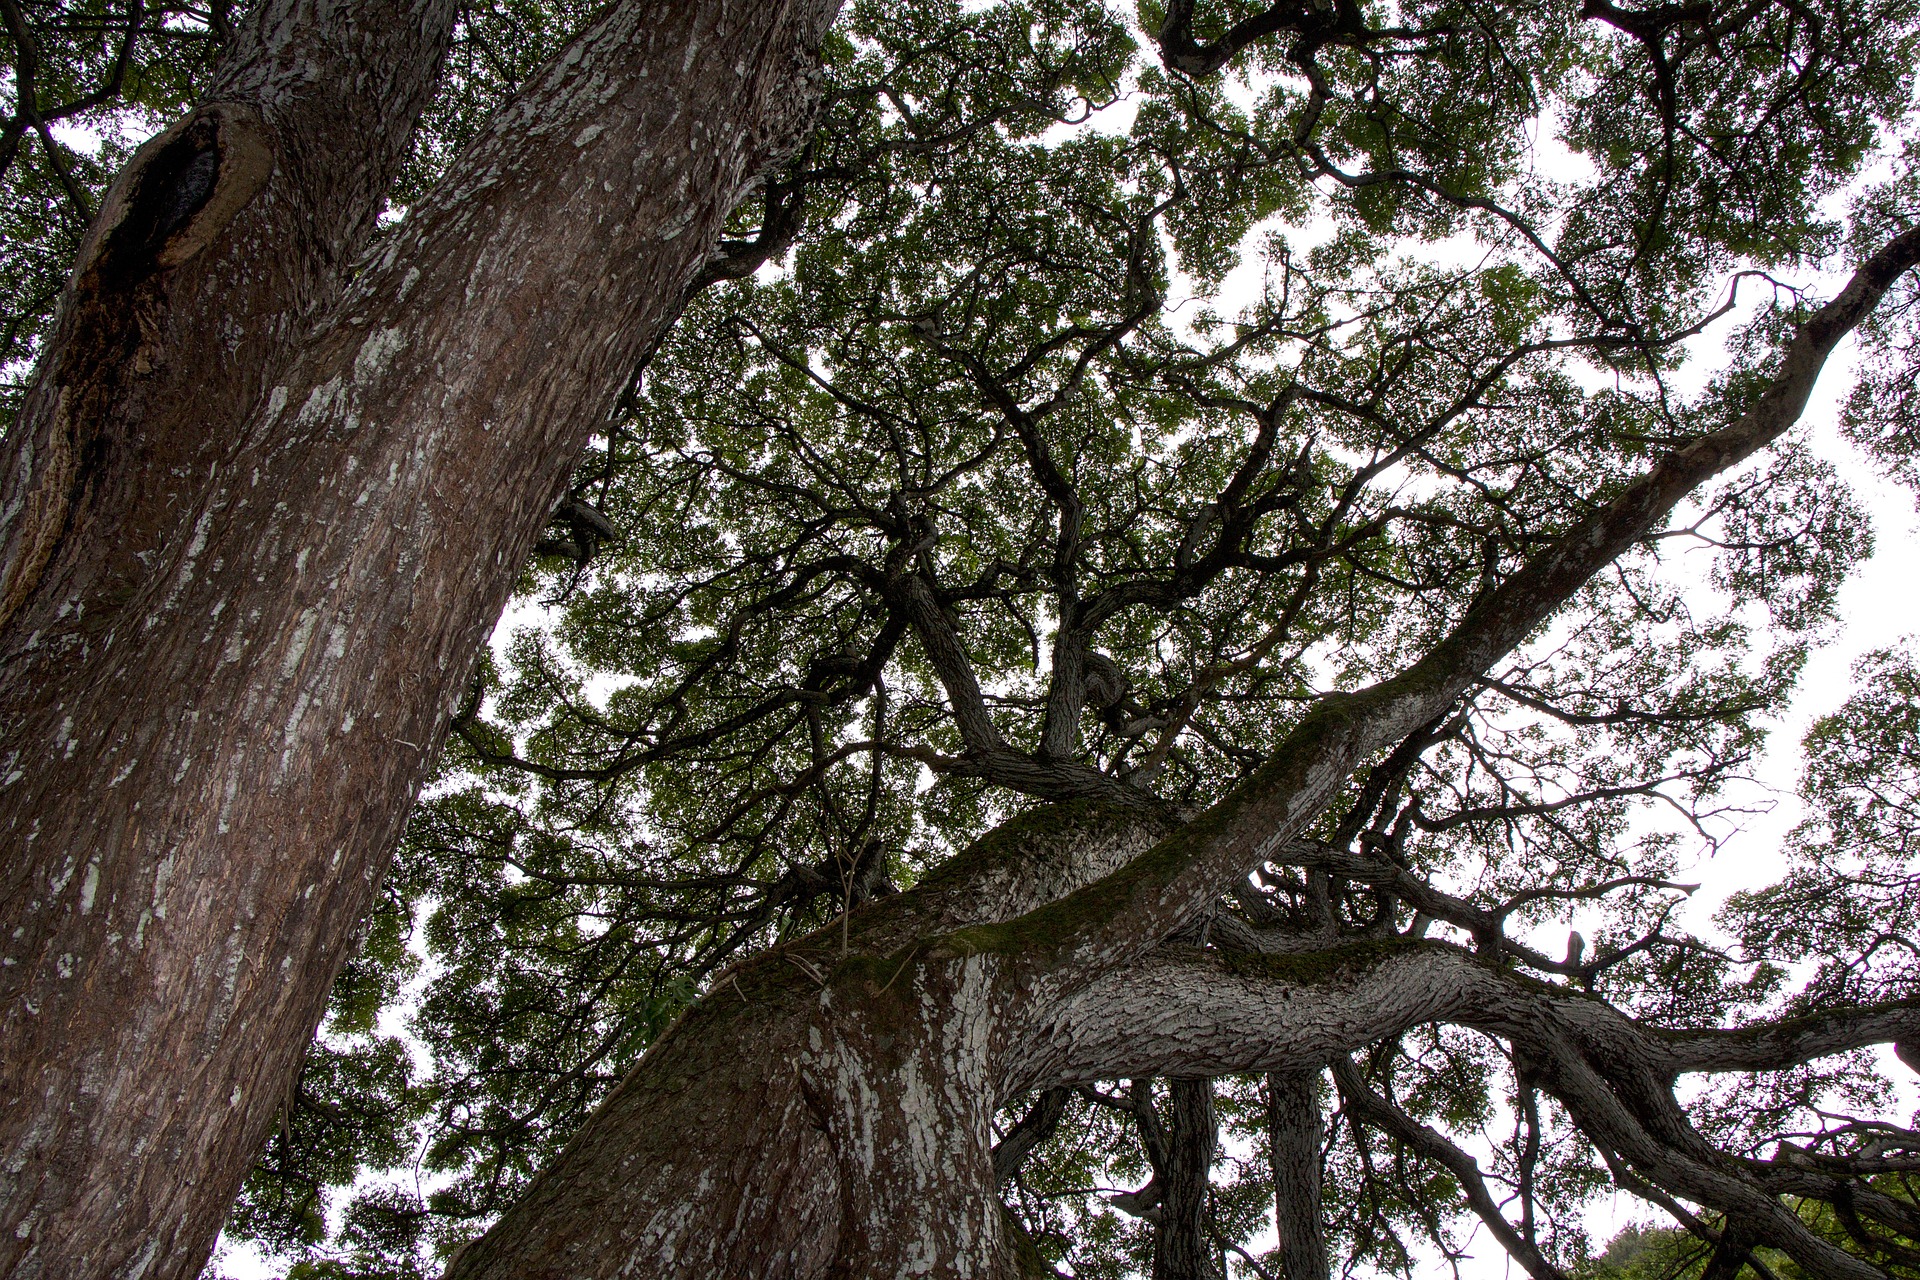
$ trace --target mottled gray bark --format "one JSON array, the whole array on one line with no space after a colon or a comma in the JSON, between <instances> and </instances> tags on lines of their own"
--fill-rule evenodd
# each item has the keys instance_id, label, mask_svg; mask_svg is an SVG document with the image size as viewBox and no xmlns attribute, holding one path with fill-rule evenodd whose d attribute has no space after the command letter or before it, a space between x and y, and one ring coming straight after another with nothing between
<instances>
[{"instance_id":1,"label":"mottled gray bark","mask_svg":"<svg viewBox=\"0 0 1920 1280\"><path fill-rule=\"evenodd\" d=\"M991 1109L1016 1092L1064 1079L1110 1078L1140 1067L1162 1074L1278 1069L1301 1090L1311 1088L1320 1061L1439 1018L1613 1064L1605 1093L1630 1086L1635 1072L1670 1082L1669 1045L1690 1039L1648 1032L1594 1000L1552 993L1438 943L1362 944L1310 958L1255 958L1170 948L1092 988L1069 1017L1051 1018L995 977L1005 970L993 956L926 962L915 924L946 918L966 877L1005 884L1004 868L1049 855L1074 860L1100 830L1131 844L1138 836L1074 805L1037 812L972 849L922 889L872 904L855 913L844 952L836 929L743 964L657 1046L520 1204L455 1263L453 1276L587 1275L730 1276L1000 1276L1020 1273L996 1199ZM1900 1036L1920 1027L1920 1004L1866 1012L1851 1029L1852 1038ZM1290 1160L1318 1171L1318 1104L1290 1109ZM1145 1132L1169 1194L1180 1124L1176 1117ZM1825 1049L1843 1047L1848 1035L1836 1019L1820 1030ZM861 943L904 936L911 940L881 955ZM1204 1178L1189 1177L1183 1206L1204 1195ZM1783 1033L1779 1053L1788 1060L1805 1040ZM1677 1156L1640 1128L1642 1147Z\"/></svg>"},{"instance_id":2,"label":"mottled gray bark","mask_svg":"<svg viewBox=\"0 0 1920 1280\"><path fill-rule=\"evenodd\" d=\"M1010 1277L1026 1273L998 1200L991 1117L1007 1096L1008 1032L1020 1002L994 980L1000 966L991 956L927 963L920 955L928 939L955 928L1004 921L1092 880L1152 843L1165 823L1142 813L1078 803L1037 809L988 836L908 892L869 903L840 925L747 962L717 980L712 994L662 1039L518 1204L449 1266L449 1279L642 1274L664 1277Z\"/></svg>"},{"instance_id":3,"label":"mottled gray bark","mask_svg":"<svg viewBox=\"0 0 1920 1280\"><path fill-rule=\"evenodd\" d=\"M1095 984L1063 1011L1005 979L1011 967L990 952L941 958L915 928L952 910L967 876L1004 884L1004 869L1042 856L1083 857L1094 831L1132 842L1138 834L1075 805L1041 810L981 843L919 889L856 910L844 950L837 926L742 964L660 1041L517 1206L455 1261L450 1277L590 1276L999 1277L1026 1274L998 1203L990 1116L1008 1097L1077 1080L1273 1071L1292 1081L1294 1103L1329 1059L1424 1023L1449 1020L1530 1048L1543 1086L1629 1160L1694 1187L1703 1203L1766 1216L1764 1191L1706 1163L1671 1097L1673 1046L1695 1038L1647 1029L1595 1000L1546 988L1439 942L1360 943L1313 956L1251 957L1169 946ZM1160 1209L1195 1232L1191 1210L1206 1194L1198 1138L1181 1148L1181 1116L1200 1111L1198 1080L1183 1081L1168 1119L1155 1115L1145 1083L1135 1083L1136 1114L1157 1173ZM1833 1017L1817 1030L1825 1051L1920 1032L1920 1000L1863 1012L1849 1028ZM1288 1160L1319 1168L1318 1104L1290 1110ZM1767 1062L1743 1046L1729 1069L1794 1062L1809 1032L1790 1023ZM1796 1235L1797 1256L1831 1264L1830 1248L1776 1216L1765 1239ZM1176 1164L1189 1175L1175 1205ZM883 952L862 944L906 938ZM1813 1275L1858 1274L1830 1264ZM1212 1130L1195 1119L1187 1137Z\"/></svg>"},{"instance_id":4,"label":"mottled gray bark","mask_svg":"<svg viewBox=\"0 0 1920 1280\"><path fill-rule=\"evenodd\" d=\"M452 5L303 3L264 8L250 50L190 123L141 155L90 239L5 468L5 621L0 627L0 821L9 853L0 901L5 1009L0 1038L0 1271L18 1275L194 1275L265 1132L473 659L583 445L702 267L729 211L759 173L789 152L810 121L819 42L837 4L629 3L611 8L527 85L370 261L352 263L438 61Z\"/></svg>"},{"instance_id":5,"label":"mottled gray bark","mask_svg":"<svg viewBox=\"0 0 1920 1280\"><path fill-rule=\"evenodd\" d=\"M788 949L744 965L655 1048L519 1203L449 1266L449 1280L638 1274L666 1277L1011 1277L1021 1269L998 1199L992 1161L996 1009L987 965L976 962L895 975L883 965L836 964L830 947Z\"/></svg>"},{"instance_id":6,"label":"mottled gray bark","mask_svg":"<svg viewBox=\"0 0 1920 1280\"><path fill-rule=\"evenodd\" d=\"M1783 1250L1813 1276L1860 1280L1880 1273L1815 1235L1777 1197L1812 1193L1814 1185L1789 1175L1743 1171L1700 1136L1674 1098L1673 1043L1696 1044L1697 1037L1643 1027L1598 1001L1541 987L1441 943L1404 942L1360 943L1317 957L1248 957L1170 948L1110 978L1069 1017L1052 1024L1053 1045L1035 1056L1068 1080L1124 1073L1227 1073L1299 1069L1435 1020L1471 1027L1513 1046L1539 1087L1560 1102L1587 1136L1658 1186L1726 1216L1738 1229ZM1920 1024L1920 999L1859 1011L1844 1033L1837 1017L1820 1031L1827 1052L1909 1036ZM1802 1060L1804 1023L1786 1023L1772 1058L1761 1058L1748 1036L1722 1070L1781 1069ZM1511 1227L1496 1230L1543 1276L1554 1273ZM1893 1204L1875 1207L1884 1222L1903 1223L1907 1211ZM1395 1134L1429 1159L1442 1156L1409 1133ZM1395 1133L1391 1115L1382 1112L1375 1122Z\"/></svg>"}]
</instances>

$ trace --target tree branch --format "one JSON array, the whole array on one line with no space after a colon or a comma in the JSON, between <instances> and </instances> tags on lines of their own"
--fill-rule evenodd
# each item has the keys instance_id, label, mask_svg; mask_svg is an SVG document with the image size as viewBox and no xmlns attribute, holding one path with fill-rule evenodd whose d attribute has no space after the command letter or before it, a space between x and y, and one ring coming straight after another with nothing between
<instances>
[{"instance_id":1,"label":"tree branch","mask_svg":"<svg viewBox=\"0 0 1920 1280\"><path fill-rule=\"evenodd\" d=\"M1011 981L1070 988L1143 951L1197 917L1226 886L1250 873L1272 850L1301 832L1345 785L1358 763L1432 719L1580 589L1593 575L1644 536L1693 488L1772 442L1796 422L1832 349L1866 316L1898 277L1920 260L1920 227L1893 238L1864 262L1837 296L1797 326L1775 376L1749 409L1723 428L1694 437L1570 529L1472 607L1446 638L1406 671L1358 692L1325 695L1255 774L1186 828L1102 883L999 930L972 930L947 940L951 952L1005 951Z\"/></svg>"},{"instance_id":2,"label":"tree branch","mask_svg":"<svg viewBox=\"0 0 1920 1280\"><path fill-rule=\"evenodd\" d=\"M1028 1111L992 1150L992 1161L996 1184L1004 1186L1031 1152L1051 1137L1073 1096L1073 1091L1065 1086L1057 1086L1043 1092Z\"/></svg>"},{"instance_id":3,"label":"tree branch","mask_svg":"<svg viewBox=\"0 0 1920 1280\"><path fill-rule=\"evenodd\" d=\"M1333 1060L1332 1069L1344 1108L1350 1116L1381 1131L1422 1158L1447 1168L1460 1186L1468 1204L1506 1251L1536 1280L1564 1280L1564 1273L1552 1264L1507 1221L1487 1187L1483 1173L1472 1156L1442 1135L1370 1090L1358 1070L1344 1056Z\"/></svg>"}]
</instances>

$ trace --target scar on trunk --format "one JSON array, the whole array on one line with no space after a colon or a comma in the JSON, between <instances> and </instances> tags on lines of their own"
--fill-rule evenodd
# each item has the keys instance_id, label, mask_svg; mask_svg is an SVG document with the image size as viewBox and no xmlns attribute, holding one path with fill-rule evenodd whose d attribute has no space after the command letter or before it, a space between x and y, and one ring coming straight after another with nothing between
<instances>
[{"instance_id":1,"label":"scar on trunk","mask_svg":"<svg viewBox=\"0 0 1920 1280\"><path fill-rule=\"evenodd\" d=\"M151 371L142 318L153 300L142 286L204 251L264 186L274 169L276 149L258 110L243 103L214 103L201 107L142 146L119 176L79 253L68 305L73 321L63 329L42 382L53 402L43 426L26 425L41 441L25 455L36 473L27 480L19 519L0 552L0 625L4 625L32 594L71 527L79 495L106 442L103 431L125 375Z\"/></svg>"},{"instance_id":2,"label":"scar on trunk","mask_svg":"<svg viewBox=\"0 0 1920 1280\"><path fill-rule=\"evenodd\" d=\"M261 189L274 169L275 149L259 113L249 105L216 102L203 107L143 145L115 186L82 254L81 280L101 290L130 286L155 271L177 267L203 251Z\"/></svg>"}]
</instances>

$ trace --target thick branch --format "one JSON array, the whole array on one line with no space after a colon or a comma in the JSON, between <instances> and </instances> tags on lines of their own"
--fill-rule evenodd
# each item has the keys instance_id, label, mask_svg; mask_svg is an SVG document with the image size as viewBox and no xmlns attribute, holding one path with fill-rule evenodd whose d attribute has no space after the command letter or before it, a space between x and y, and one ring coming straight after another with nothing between
<instances>
[{"instance_id":1,"label":"thick branch","mask_svg":"<svg viewBox=\"0 0 1920 1280\"><path fill-rule=\"evenodd\" d=\"M1169 946L1111 973L1070 1001L1032 1049L1033 1083L1077 1082L1124 1076L1220 1075L1256 1071L1311 1071L1335 1057L1424 1022L1462 1018L1504 1004L1512 1017L1533 1016L1535 1000L1459 950L1440 943L1357 943L1318 953L1282 957L1237 955Z\"/></svg>"},{"instance_id":2,"label":"thick branch","mask_svg":"<svg viewBox=\"0 0 1920 1280\"><path fill-rule=\"evenodd\" d=\"M1679 1072L1784 1068L1823 1054L1920 1037L1920 999L1761 1024L1731 1031L1678 1030L1638 1023L1600 1000L1484 962L1466 950L1437 941L1361 941L1310 953L1251 955L1166 946L1092 983L1033 1035L1030 1078L1022 1072L1020 1087L1130 1075L1219 1075L1253 1071L1311 1070L1341 1055L1427 1022L1451 1022L1507 1037L1563 1037L1593 1059L1608 1062L1635 1091L1663 1090Z\"/></svg>"},{"instance_id":3,"label":"thick branch","mask_svg":"<svg viewBox=\"0 0 1920 1280\"><path fill-rule=\"evenodd\" d=\"M992 1150L992 1161L996 1183L1004 1186L1031 1152L1051 1137L1073 1096L1073 1091L1065 1086L1058 1086L1042 1093L1023 1117Z\"/></svg>"},{"instance_id":4,"label":"thick branch","mask_svg":"<svg viewBox=\"0 0 1920 1280\"><path fill-rule=\"evenodd\" d=\"M1357 38L1368 34L1357 8L1337 0L1282 0L1237 22L1216 40L1202 46L1192 35L1194 0L1172 0L1157 39L1167 66L1194 77L1213 73L1254 42L1283 31L1293 31L1317 45L1337 33Z\"/></svg>"},{"instance_id":5,"label":"thick branch","mask_svg":"<svg viewBox=\"0 0 1920 1280\"><path fill-rule=\"evenodd\" d=\"M1510 1256L1520 1263L1535 1280L1564 1280L1564 1273L1554 1266L1508 1222L1490 1192L1476 1159L1437 1132L1369 1090L1360 1074L1346 1058L1336 1058L1332 1068L1345 1111L1358 1120L1380 1130L1422 1158L1437 1163L1452 1173L1469 1205Z\"/></svg>"},{"instance_id":6,"label":"thick branch","mask_svg":"<svg viewBox=\"0 0 1920 1280\"><path fill-rule=\"evenodd\" d=\"M1106 881L999 930L973 930L949 940L953 952L1002 951L1015 958L1016 981L1039 982L1045 974L1069 988L1152 946L1201 914L1227 886L1253 871L1272 849L1298 835L1345 785L1359 763L1433 718L1561 606L1596 573L1650 531L1690 490L1776 439L1796 421L1831 350L1865 317L1898 277L1920 260L1920 227L1892 239L1861 266L1838 296L1797 326L1772 383L1738 419L1681 447L1565 533L1469 610L1444 641L1406 671L1360 692L1325 696L1252 777L1187 827Z\"/></svg>"},{"instance_id":7,"label":"thick branch","mask_svg":"<svg viewBox=\"0 0 1920 1280\"><path fill-rule=\"evenodd\" d=\"M1666 1069L1677 1072L1723 1072L1779 1070L1825 1056L1869 1045L1908 1041L1920 1036L1920 996L1861 1008L1832 1010L1741 1027L1667 1034L1664 1045Z\"/></svg>"},{"instance_id":8,"label":"thick branch","mask_svg":"<svg viewBox=\"0 0 1920 1280\"><path fill-rule=\"evenodd\" d=\"M1154 1231L1153 1280L1218 1280L1212 1241L1209 1171L1218 1141L1211 1080L1200 1078L1177 1078L1170 1081L1166 1114L1166 1159L1163 1174L1164 1195Z\"/></svg>"},{"instance_id":9,"label":"thick branch","mask_svg":"<svg viewBox=\"0 0 1920 1280\"><path fill-rule=\"evenodd\" d=\"M1256 1070L1299 1070L1429 1021L1453 1022L1510 1041L1539 1085L1560 1100L1590 1139L1669 1193L1725 1213L1737 1229L1785 1250L1812 1274L1837 1280L1878 1274L1817 1237L1778 1198L1781 1193L1838 1195L1831 1180L1774 1188L1764 1171L1742 1167L1695 1133L1670 1092L1676 1064L1672 1046L1695 1043L1699 1034L1642 1026L1602 1004L1479 962L1459 949L1435 943L1358 944L1316 956L1252 957L1167 948L1111 974L1070 1004L1031 1051L1035 1071L1021 1085L1137 1073L1223 1074ZM1854 1039L1912 1035L1920 1013L1919 1002L1890 1017L1875 1009L1855 1029ZM1774 1029L1780 1042L1802 1052L1817 1042L1791 1020ZM1824 1029L1818 1042L1832 1051L1850 1046L1839 1032Z\"/></svg>"},{"instance_id":10,"label":"thick branch","mask_svg":"<svg viewBox=\"0 0 1920 1280\"><path fill-rule=\"evenodd\" d=\"M988 713L972 663L961 642L957 624L935 594L932 586L917 573L908 573L895 580L895 592L901 608L910 621L929 660L948 695L949 706L964 743L970 752L991 753L1005 746Z\"/></svg>"}]
</instances>

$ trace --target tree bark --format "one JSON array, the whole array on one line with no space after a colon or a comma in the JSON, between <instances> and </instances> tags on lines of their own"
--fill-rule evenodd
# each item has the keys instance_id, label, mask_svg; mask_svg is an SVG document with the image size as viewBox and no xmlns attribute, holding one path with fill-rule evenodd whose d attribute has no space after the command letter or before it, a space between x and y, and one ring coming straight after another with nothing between
<instances>
[{"instance_id":1,"label":"tree bark","mask_svg":"<svg viewBox=\"0 0 1920 1280\"><path fill-rule=\"evenodd\" d=\"M994 1146L991 1154L996 1184L1003 1186L1011 1179L1027 1156L1052 1136L1069 1105L1073 1095L1071 1090L1061 1085L1041 1093L1030 1109L1006 1136Z\"/></svg>"},{"instance_id":2,"label":"tree bark","mask_svg":"<svg viewBox=\"0 0 1920 1280\"><path fill-rule=\"evenodd\" d=\"M832 0L763 5L632 3L609 10L537 76L373 256L350 274L344 259L370 224L399 143L371 162L361 115L418 106L444 43L452 7L420 3L263 10L257 79L298 100L294 85L348 118L275 133L240 106L210 103L185 128L144 151L91 238L6 471L6 628L0 634L0 826L10 847L3 900L5 1022L0 1023L0 1270L19 1275L193 1276L265 1132L474 658L577 456L704 263L734 202L805 132ZM386 51L424 80L395 100L365 75L334 82L315 45ZM261 145L280 174L323 193L264 198ZM310 263L271 235L283 223L309 227ZM336 193L332 163L371 166ZM266 224L247 240L238 210ZM331 307L326 281L352 278Z\"/></svg>"},{"instance_id":3,"label":"tree bark","mask_svg":"<svg viewBox=\"0 0 1920 1280\"><path fill-rule=\"evenodd\" d=\"M1002 1101L1020 1090L1006 1078L1020 998L994 981L997 965L987 957L925 963L926 940L956 928L1004 922L1097 878L1153 843L1166 824L1153 814L1078 802L1030 811L985 837L908 891L856 909L843 939L838 925L753 959L716 979L712 994L667 1032L518 1203L449 1265L448 1279L616 1276L633 1270L663 1277L946 1277L987 1280L1031 1274L1000 1209L991 1120Z\"/></svg>"},{"instance_id":4,"label":"tree bark","mask_svg":"<svg viewBox=\"0 0 1920 1280\"><path fill-rule=\"evenodd\" d=\"M722 993L672 1030L569 1145L530 1195L450 1264L448 1278L617 1276L639 1265L645 1274L678 1277L1009 1277L1022 1273L996 1194L990 1118L1002 1090L993 1078L995 1009L984 963L910 974L889 988L885 966L843 966L828 974L832 951L786 950L749 963L721 983Z\"/></svg>"},{"instance_id":5,"label":"tree bark","mask_svg":"<svg viewBox=\"0 0 1920 1280\"><path fill-rule=\"evenodd\" d=\"M1250 957L1169 946L1092 988L1067 1011L1004 980L1012 967L989 953L955 959L933 956L923 925L956 923L966 883L1011 885L1005 871L1050 856L1092 867L1089 847L1104 835L1135 848L1147 837L1123 818L1073 804L1037 810L982 841L919 888L857 909L843 941L838 924L739 965L658 1042L518 1204L453 1261L449 1280L642 1275L657 1277L1010 1277L1026 1273L998 1201L991 1115L1009 1097L1076 1081L1269 1070L1296 1084L1282 1096L1297 1104L1326 1062L1417 1025L1446 1020L1526 1043L1544 1063L1540 1078L1593 1131L1695 1189L1703 1201L1765 1215L1763 1200L1775 1205L1772 1239L1792 1230L1815 1275L1857 1276L1768 1198L1685 1149L1699 1138L1646 1095L1671 1085L1676 1061L1703 1065L1692 1034L1641 1026L1597 1001L1530 981L1434 941L1363 942L1308 956ZM1155 1113L1144 1080L1132 1092L1163 1195L1155 1266L1213 1265L1204 1209L1213 1138L1209 1085L1180 1078L1167 1117ZM1789 1065L1815 1041L1828 1053L1920 1029L1920 1000L1746 1035L1724 1070ZM1318 1098L1285 1121L1289 1165L1319 1164ZM983 897L982 922L1028 907L1016 897ZM1631 1115L1621 1097L1642 1099Z\"/></svg>"},{"instance_id":6,"label":"tree bark","mask_svg":"<svg viewBox=\"0 0 1920 1280\"><path fill-rule=\"evenodd\" d=\"M0 472L0 659L12 666L24 650L40 653L42 667L76 658L156 581L179 550L220 465L232 459L244 417L285 368L317 316L337 298L349 265L365 246L439 72L459 6L454 0L375 0L338 6L271 0L253 9L199 106L142 146L112 187L79 253L60 312Z\"/></svg>"}]
</instances>

